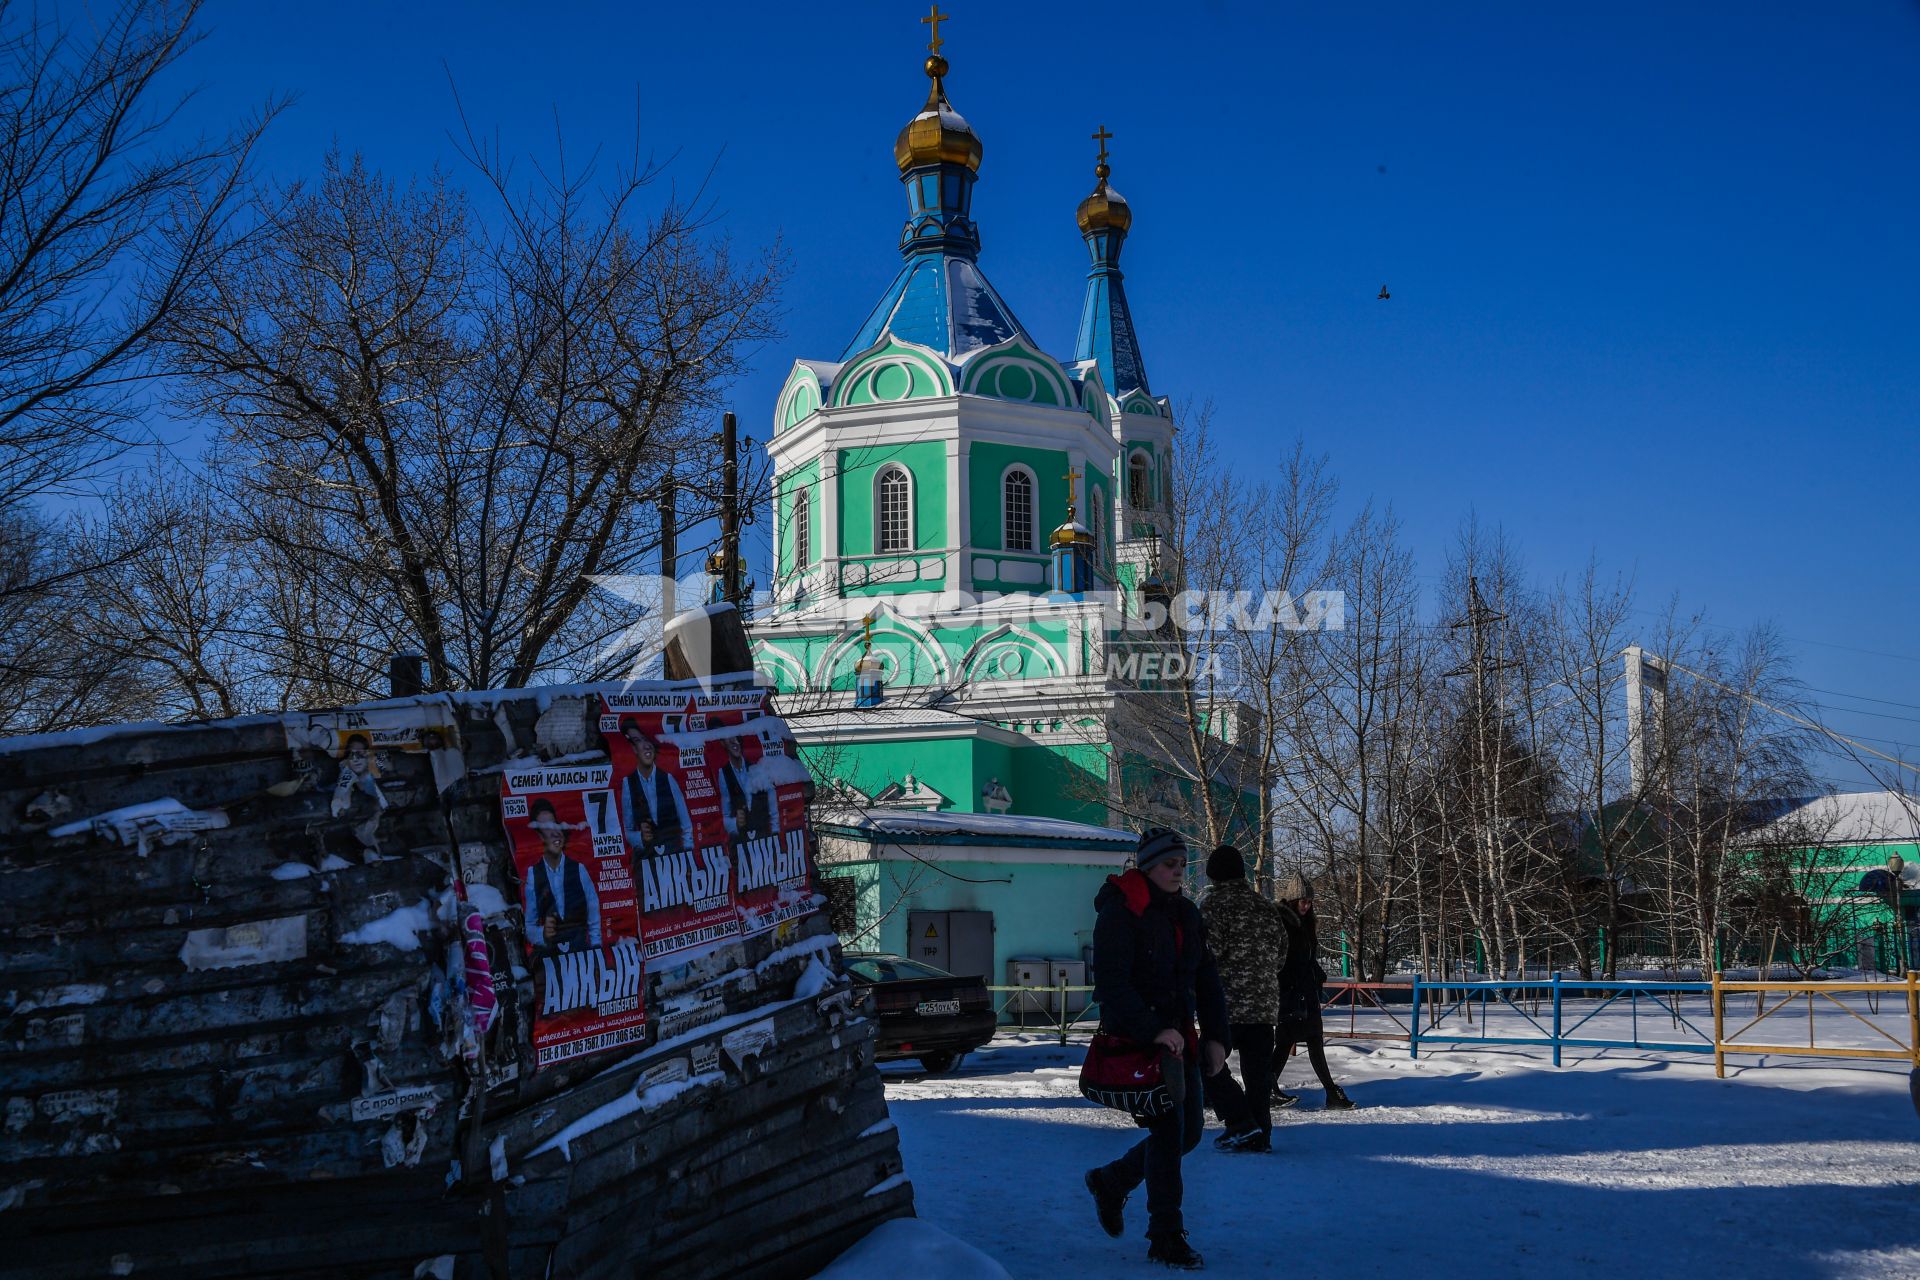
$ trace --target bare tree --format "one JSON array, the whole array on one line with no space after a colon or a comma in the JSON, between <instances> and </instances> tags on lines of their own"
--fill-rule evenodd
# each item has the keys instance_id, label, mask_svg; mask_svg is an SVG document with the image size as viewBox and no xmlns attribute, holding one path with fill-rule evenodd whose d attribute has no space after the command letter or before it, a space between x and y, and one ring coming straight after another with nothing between
<instances>
[{"instance_id":1,"label":"bare tree","mask_svg":"<svg viewBox=\"0 0 1920 1280\"><path fill-rule=\"evenodd\" d=\"M1210 602L1247 581L1256 568L1249 554L1248 526L1269 517L1266 490L1237 476L1217 458L1210 426L1210 405L1189 413L1175 447L1174 471L1181 477L1143 554L1136 546L1138 573L1125 608L1133 622L1113 643L1123 664L1115 678L1111 717L1088 729L1088 746L1107 755L1104 779L1089 772L1076 782L1079 798L1104 804L1114 820L1139 825L1172 825L1209 844L1257 842L1260 805L1248 803L1264 786L1244 684L1230 662L1230 621L1211 608Z\"/></svg>"},{"instance_id":2,"label":"bare tree","mask_svg":"<svg viewBox=\"0 0 1920 1280\"><path fill-rule=\"evenodd\" d=\"M614 173L602 187L595 172L559 170L522 187L498 155L475 145L471 156L496 207L495 229L483 232L462 195L442 176L400 190L354 161L330 156L319 183L282 193L245 249L220 263L170 330L191 407L221 423L227 446L225 475L240 498L244 530L263 550L266 571L291 587L283 624L315 627L329 650L332 679L370 690L389 650L416 649L427 656L435 688L517 686L555 675L590 676L632 619L594 592L594 578L650 571L657 486L673 477L687 525L712 517L718 502L709 414L756 344L771 335L778 260L737 265L696 205L669 199L645 217L639 205L656 172L640 165Z\"/></svg>"},{"instance_id":3,"label":"bare tree","mask_svg":"<svg viewBox=\"0 0 1920 1280\"><path fill-rule=\"evenodd\" d=\"M186 96L166 89L167 75L200 38L193 32L198 0L128 0L100 21L46 18L38 9L0 0L0 442L0 509L54 489L71 488L128 447L142 406L135 384L148 373L153 339L185 296L218 260L241 195L250 150L274 108L227 138L168 141Z\"/></svg>"},{"instance_id":4,"label":"bare tree","mask_svg":"<svg viewBox=\"0 0 1920 1280\"><path fill-rule=\"evenodd\" d=\"M122 479L107 497L105 514L92 530L95 541L128 547L127 552L90 582L91 645L114 660L141 691L144 715L168 720L217 718L286 705L260 657L261 593L266 586L224 513L224 504L209 478L168 460L157 460L147 471Z\"/></svg>"},{"instance_id":5,"label":"bare tree","mask_svg":"<svg viewBox=\"0 0 1920 1280\"><path fill-rule=\"evenodd\" d=\"M35 509L37 499L81 493L103 468L141 441L156 335L231 244L231 220L242 202L249 153L276 105L224 138L174 140L185 91L171 87L177 65L196 42L197 0L129 0L103 15L50 16L37 8L0 0L0 566L0 731L58 729L122 716L141 702L116 655L74 640L70 624L90 582L139 548Z\"/></svg>"},{"instance_id":6,"label":"bare tree","mask_svg":"<svg viewBox=\"0 0 1920 1280\"><path fill-rule=\"evenodd\" d=\"M1415 763L1430 747L1431 649L1419 627L1419 595L1411 556L1401 541L1394 516L1366 507L1349 524L1327 551L1321 578L1345 597L1343 628L1303 638L1287 673L1295 708L1289 720L1291 753L1276 777L1294 828L1294 841L1327 883L1320 895L1344 940L1348 961L1356 973L1381 979L1394 944L1397 900L1416 855Z\"/></svg>"},{"instance_id":7,"label":"bare tree","mask_svg":"<svg viewBox=\"0 0 1920 1280\"><path fill-rule=\"evenodd\" d=\"M1666 916L1690 935L1695 957L1704 970L1720 964L1734 891L1760 831L1791 801L1814 793L1808 762L1812 743L1808 730L1775 709L1792 707L1796 693L1789 660L1776 633L1761 626L1750 631L1724 652L1707 645L1668 664L1689 678L1669 683L1659 718L1656 791L1651 803L1658 822L1659 874L1654 881Z\"/></svg>"}]
</instances>

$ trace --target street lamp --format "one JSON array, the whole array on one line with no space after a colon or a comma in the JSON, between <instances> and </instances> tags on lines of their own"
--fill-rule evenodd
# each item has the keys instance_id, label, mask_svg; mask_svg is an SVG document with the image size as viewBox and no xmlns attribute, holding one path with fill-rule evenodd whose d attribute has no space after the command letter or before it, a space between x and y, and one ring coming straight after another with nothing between
<instances>
[{"instance_id":1,"label":"street lamp","mask_svg":"<svg viewBox=\"0 0 1920 1280\"><path fill-rule=\"evenodd\" d=\"M1912 947L1902 909L1902 878L1906 861L1897 851L1888 855L1886 864L1889 880L1888 896L1893 915L1892 927L1899 946L1902 974L1913 967Z\"/></svg>"}]
</instances>

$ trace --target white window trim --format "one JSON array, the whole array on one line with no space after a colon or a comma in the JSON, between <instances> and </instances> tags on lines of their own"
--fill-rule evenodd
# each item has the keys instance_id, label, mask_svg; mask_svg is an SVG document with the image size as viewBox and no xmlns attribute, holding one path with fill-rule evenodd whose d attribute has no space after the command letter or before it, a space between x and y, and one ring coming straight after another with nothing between
<instances>
[{"instance_id":1,"label":"white window trim","mask_svg":"<svg viewBox=\"0 0 1920 1280\"><path fill-rule=\"evenodd\" d=\"M1126 493L1129 507L1135 510L1146 510L1152 508L1154 495L1154 472L1152 455L1146 450L1141 448L1133 448L1128 454L1126 470ZM1146 474L1143 488L1146 499L1146 504L1136 503L1132 476L1135 459L1144 462Z\"/></svg>"},{"instance_id":2,"label":"white window trim","mask_svg":"<svg viewBox=\"0 0 1920 1280\"><path fill-rule=\"evenodd\" d=\"M807 571L812 558L811 517L811 499L809 489L803 484L796 493L791 508L791 518L793 527L791 532L794 555L794 574L801 574Z\"/></svg>"},{"instance_id":3,"label":"white window trim","mask_svg":"<svg viewBox=\"0 0 1920 1280\"><path fill-rule=\"evenodd\" d=\"M873 545L875 554L900 554L911 553L917 545L916 494L915 478L909 469L898 463L887 463L875 473L873 484ZM884 504L882 498L882 486L890 473L899 473L906 480L906 546L899 548L884 548Z\"/></svg>"},{"instance_id":4,"label":"white window trim","mask_svg":"<svg viewBox=\"0 0 1920 1280\"><path fill-rule=\"evenodd\" d=\"M1041 541L1038 523L1038 506L1039 486L1035 472L1025 464L1015 463L1005 467L999 481L1002 551L1033 553ZM1021 548L1012 546L1008 538L1007 480L1014 472L1025 475L1029 485L1029 544Z\"/></svg>"}]
</instances>

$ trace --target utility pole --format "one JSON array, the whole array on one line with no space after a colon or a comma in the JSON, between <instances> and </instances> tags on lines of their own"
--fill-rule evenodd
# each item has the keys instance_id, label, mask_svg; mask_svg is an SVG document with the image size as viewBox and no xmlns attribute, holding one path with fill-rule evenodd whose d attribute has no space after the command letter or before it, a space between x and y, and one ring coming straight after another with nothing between
<instances>
[{"instance_id":1,"label":"utility pole","mask_svg":"<svg viewBox=\"0 0 1920 1280\"><path fill-rule=\"evenodd\" d=\"M661 625L671 620L677 611L675 588L678 564L675 485L670 474L662 483L658 497L658 515L660 531L661 561Z\"/></svg>"},{"instance_id":2,"label":"utility pole","mask_svg":"<svg viewBox=\"0 0 1920 1280\"><path fill-rule=\"evenodd\" d=\"M722 443L721 545L716 555L709 560L709 572L715 572L719 579L715 592L717 601L731 603L737 607L743 603L739 540L741 520L739 496L737 427L735 414L729 411L723 415Z\"/></svg>"}]
</instances>

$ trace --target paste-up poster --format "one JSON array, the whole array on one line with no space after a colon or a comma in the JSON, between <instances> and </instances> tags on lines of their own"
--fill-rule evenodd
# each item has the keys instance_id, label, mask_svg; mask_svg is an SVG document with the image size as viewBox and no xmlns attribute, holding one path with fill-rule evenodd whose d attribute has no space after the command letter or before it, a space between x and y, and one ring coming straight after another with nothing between
<instances>
[{"instance_id":1,"label":"paste-up poster","mask_svg":"<svg viewBox=\"0 0 1920 1280\"><path fill-rule=\"evenodd\" d=\"M533 766L508 770L503 776L502 813L518 878L535 989L533 1044L540 1067L608 1048L645 1041L643 964L639 912L632 869L621 827L611 764Z\"/></svg>"},{"instance_id":2,"label":"paste-up poster","mask_svg":"<svg viewBox=\"0 0 1920 1280\"><path fill-rule=\"evenodd\" d=\"M740 935L740 920L734 901L733 870L724 839L724 825L712 780L706 771L705 712L686 710L689 694L663 694L614 693L603 705L602 727L613 773L622 834L631 853L639 901L641 946L649 963ZM752 705L736 709L734 716L757 715L762 695L754 691ZM623 710L614 710L615 699L625 701ZM687 728L697 716L700 729Z\"/></svg>"},{"instance_id":3,"label":"paste-up poster","mask_svg":"<svg viewBox=\"0 0 1920 1280\"><path fill-rule=\"evenodd\" d=\"M726 841L734 867L735 897L744 936L770 931L783 922L813 911L812 837L805 820L811 780L782 721L770 718L737 729L716 731L705 745L706 768L722 815L716 835Z\"/></svg>"},{"instance_id":4,"label":"paste-up poster","mask_svg":"<svg viewBox=\"0 0 1920 1280\"><path fill-rule=\"evenodd\" d=\"M386 707L349 708L335 711L288 714L282 718L290 749L323 752L338 764L333 776L317 779L318 785L331 790L330 814L349 823L361 852L371 860L380 856L378 833L381 819L390 805L387 790L392 784L385 774L394 753L429 755L437 789L442 790L466 773L450 703L425 702Z\"/></svg>"}]
</instances>

